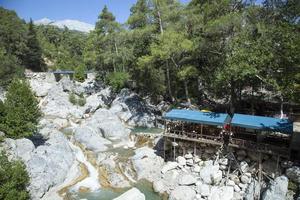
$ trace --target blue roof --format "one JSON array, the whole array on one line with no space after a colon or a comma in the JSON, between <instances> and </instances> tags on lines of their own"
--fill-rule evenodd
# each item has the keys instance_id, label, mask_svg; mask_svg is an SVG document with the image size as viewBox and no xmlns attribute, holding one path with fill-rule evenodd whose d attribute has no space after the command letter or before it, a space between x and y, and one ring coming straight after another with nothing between
<instances>
[{"instance_id":1,"label":"blue roof","mask_svg":"<svg viewBox=\"0 0 300 200\"><path fill-rule=\"evenodd\" d=\"M281 119L269 117L258 116L241 114L234 114L233 119L232 117L231 125L245 128L261 130L272 131L276 131L286 133L292 133L293 131L293 126L291 122L289 120L285 119Z\"/></svg>"},{"instance_id":2,"label":"blue roof","mask_svg":"<svg viewBox=\"0 0 300 200\"><path fill-rule=\"evenodd\" d=\"M224 125L225 122L228 115L223 113L205 112L190 110L172 109L172 110L166 113L164 117L166 119L172 120L176 120L190 122L202 124L211 125Z\"/></svg>"}]
</instances>

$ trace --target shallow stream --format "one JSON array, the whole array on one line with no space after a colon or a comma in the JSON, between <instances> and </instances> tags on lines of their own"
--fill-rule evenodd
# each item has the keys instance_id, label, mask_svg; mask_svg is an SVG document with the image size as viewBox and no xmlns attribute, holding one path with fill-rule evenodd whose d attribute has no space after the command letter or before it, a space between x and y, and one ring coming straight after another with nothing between
<instances>
[{"instance_id":1,"label":"shallow stream","mask_svg":"<svg viewBox=\"0 0 300 200\"><path fill-rule=\"evenodd\" d=\"M119 196L123 193L130 189L130 188L117 189L109 188L101 188L92 192L79 192L75 193L71 191L70 191L69 195L70 199L79 200L83 199L90 200L111 200ZM145 180L141 180L134 183L132 183L132 187L136 187L137 188L145 195L146 199L147 200L163 200L163 196L162 198L158 193L155 193L152 187L152 183L149 182ZM116 153L118 154L118 159L122 161L128 160L130 157L134 155L134 151L131 149L125 149L121 147L117 147L119 148L111 148L106 151ZM135 134L143 133L152 134L157 134L162 132L162 129L153 128L147 129L149 128L134 128L136 129L132 129L132 133ZM85 164L88 168L90 172L90 163L85 163L87 162L86 158L81 157L84 155L80 155L80 162ZM91 173L89 178L86 179L91 179ZM81 148L77 148L78 151ZM77 155L80 154L79 152ZM88 180L83 181L84 182Z\"/></svg>"}]
</instances>

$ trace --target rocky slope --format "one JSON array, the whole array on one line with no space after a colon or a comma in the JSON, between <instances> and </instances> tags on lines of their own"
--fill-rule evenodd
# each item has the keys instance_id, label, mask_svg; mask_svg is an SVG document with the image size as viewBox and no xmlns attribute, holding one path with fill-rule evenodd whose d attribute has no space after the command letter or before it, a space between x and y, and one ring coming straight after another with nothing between
<instances>
[{"instance_id":1,"label":"rocky slope","mask_svg":"<svg viewBox=\"0 0 300 200\"><path fill-rule=\"evenodd\" d=\"M243 150L233 151L236 161L231 156L219 154L216 147L201 144L195 149L189 146L181 145L186 150L177 152L177 156L175 161L164 162L158 151L154 150L153 146L161 150L161 139L159 135L154 139L142 139L145 145L137 144L135 148L135 143L139 139L130 134L130 126L154 127L160 110L165 109L165 103L154 106L146 102L138 95L125 88L118 94L114 94L109 88L97 83L93 79L89 79L82 83L73 82L64 76L58 83L51 73L33 73L26 75L40 102L40 107L44 115L40 121L39 128L39 137L18 140L6 139L0 148L5 150L11 159L20 159L24 161L31 180L28 188L33 200L42 199L53 200L60 199L70 192L87 191L93 191L103 187L122 188L132 187L137 181L145 179L153 183L153 189L159 194L168 194L170 200L203 200L236 200L243 199L252 200L259 189L262 193L261 199L291 199L294 194L288 188L288 183L292 182L298 186L300 182L300 168L282 163L282 170L286 169L286 174L277 174L276 158L269 156L263 156L263 168L266 172L262 187L258 188L257 165L257 155ZM146 196L137 189L133 188L115 199L131 199L144 200ZM85 96L86 102L84 106L73 105L69 100L69 93ZM122 153L129 153L128 157L123 157ZM110 150L121 149L118 153ZM227 173L230 167L231 173Z\"/></svg>"}]
</instances>

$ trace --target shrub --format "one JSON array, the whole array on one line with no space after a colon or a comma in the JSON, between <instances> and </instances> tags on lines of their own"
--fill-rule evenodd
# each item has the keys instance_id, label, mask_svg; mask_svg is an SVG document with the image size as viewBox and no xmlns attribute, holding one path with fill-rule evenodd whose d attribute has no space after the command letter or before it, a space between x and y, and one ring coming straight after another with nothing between
<instances>
[{"instance_id":1,"label":"shrub","mask_svg":"<svg viewBox=\"0 0 300 200\"><path fill-rule=\"evenodd\" d=\"M129 79L129 74L125 72L115 72L108 74L108 75L106 79L107 84L111 86L112 87L114 91L120 91L123 87L124 89L124 87Z\"/></svg>"},{"instance_id":2,"label":"shrub","mask_svg":"<svg viewBox=\"0 0 300 200\"><path fill-rule=\"evenodd\" d=\"M9 162L7 158L4 154L5 153L0 153L0 199L15 200L26 200L30 198L28 192L26 188L29 183L29 177L25 169L24 164L19 161L17 161Z\"/></svg>"},{"instance_id":3,"label":"shrub","mask_svg":"<svg viewBox=\"0 0 300 200\"><path fill-rule=\"evenodd\" d=\"M84 82L85 78L85 70L86 70L84 66L85 65L79 65L76 69L75 67L75 72L74 77L76 81L80 82Z\"/></svg>"},{"instance_id":4,"label":"shrub","mask_svg":"<svg viewBox=\"0 0 300 200\"><path fill-rule=\"evenodd\" d=\"M84 94L80 94L78 98L73 91L72 93L71 91L71 93L69 93L69 101L74 105L84 106L86 104L86 100L84 96L82 95Z\"/></svg>"},{"instance_id":5,"label":"shrub","mask_svg":"<svg viewBox=\"0 0 300 200\"><path fill-rule=\"evenodd\" d=\"M72 93L69 93L69 101L74 105L78 104L77 103L76 97L74 92L70 92Z\"/></svg>"},{"instance_id":6,"label":"shrub","mask_svg":"<svg viewBox=\"0 0 300 200\"><path fill-rule=\"evenodd\" d=\"M6 99L2 107L3 111L2 115L2 119L0 122L0 130L5 132L6 136L12 138L17 138L28 137L32 135L37 129L37 125L41 114L40 110L38 106L38 101L35 97L33 92L31 90L29 85L27 81L23 80L14 79L8 87L8 90L6 94Z\"/></svg>"}]
</instances>

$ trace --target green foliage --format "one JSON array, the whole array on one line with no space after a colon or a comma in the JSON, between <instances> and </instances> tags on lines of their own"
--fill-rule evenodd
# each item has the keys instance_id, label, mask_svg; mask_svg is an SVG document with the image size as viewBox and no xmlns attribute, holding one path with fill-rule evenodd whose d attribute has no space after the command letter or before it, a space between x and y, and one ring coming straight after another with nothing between
<instances>
[{"instance_id":1,"label":"green foliage","mask_svg":"<svg viewBox=\"0 0 300 200\"><path fill-rule=\"evenodd\" d=\"M76 81L80 82L84 82L85 78L85 73L86 69L85 69L84 65L81 65L75 68L75 72L74 77Z\"/></svg>"},{"instance_id":2,"label":"green foliage","mask_svg":"<svg viewBox=\"0 0 300 200\"><path fill-rule=\"evenodd\" d=\"M77 103L76 97L74 92L70 92L69 95L69 101L74 105L78 104Z\"/></svg>"},{"instance_id":3,"label":"green foliage","mask_svg":"<svg viewBox=\"0 0 300 200\"><path fill-rule=\"evenodd\" d=\"M30 88L29 83L23 80L14 79L9 86L6 95L6 99L4 103L4 115L1 121L0 128L1 131L5 132L6 136L12 138L19 138L26 137L30 136L36 132L39 119L41 117L41 113L38 106L38 102Z\"/></svg>"},{"instance_id":4,"label":"green foliage","mask_svg":"<svg viewBox=\"0 0 300 200\"><path fill-rule=\"evenodd\" d=\"M73 91L69 93L69 101L74 105L84 106L86 104L86 100L83 94L80 94L78 97Z\"/></svg>"},{"instance_id":5,"label":"green foliage","mask_svg":"<svg viewBox=\"0 0 300 200\"><path fill-rule=\"evenodd\" d=\"M21 77L23 73L23 68L20 64L18 59L13 55L7 53L4 49L0 47L0 78L1 76L0 82L0 86L5 87L9 86L8 85L14 77Z\"/></svg>"},{"instance_id":6,"label":"green foliage","mask_svg":"<svg viewBox=\"0 0 300 200\"><path fill-rule=\"evenodd\" d=\"M29 183L29 177L25 169L25 168L24 164L19 161L15 161L9 162L7 157L2 153L4 152L0 153L0 199L15 200L29 200L30 198L28 191L26 189Z\"/></svg>"},{"instance_id":7,"label":"green foliage","mask_svg":"<svg viewBox=\"0 0 300 200\"><path fill-rule=\"evenodd\" d=\"M42 50L40 46L34 26L32 20L30 20L28 29L27 40L27 46L28 48L26 52L26 57L25 61L26 67L34 71L44 71L45 69L45 65L42 58Z\"/></svg>"},{"instance_id":8,"label":"green foliage","mask_svg":"<svg viewBox=\"0 0 300 200\"><path fill-rule=\"evenodd\" d=\"M120 72L112 72L114 73L110 73L107 77L107 80L106 80L109 85L116 91L120 91L126 84L129 79L129 75L128 73Z\"/></svg>"}]
</instances>

